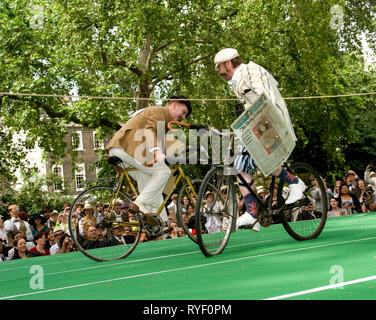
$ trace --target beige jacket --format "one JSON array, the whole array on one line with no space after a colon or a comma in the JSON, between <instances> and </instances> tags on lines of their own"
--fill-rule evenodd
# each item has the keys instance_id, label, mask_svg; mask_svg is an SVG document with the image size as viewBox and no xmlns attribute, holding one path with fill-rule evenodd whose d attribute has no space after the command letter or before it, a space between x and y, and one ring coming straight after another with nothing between
<instances>
[{"instance_id":1,"label":"beige jacket","mask_svg":"<svg viewBox=\"0 0 376 320\"><path fill-rule=\"evenodd\" d=\"M151 106L144 109L132 117L114 136L106 146L105 149L108 150L111 148L123 148L125 152L144 164L153 162L154 158L154 153L150 149L158 147L164 152L171 145L173 141L166 141L166 135L165 137L167 123L171 120L169 109L163 106Z\"/></svg>"}]
</instances>

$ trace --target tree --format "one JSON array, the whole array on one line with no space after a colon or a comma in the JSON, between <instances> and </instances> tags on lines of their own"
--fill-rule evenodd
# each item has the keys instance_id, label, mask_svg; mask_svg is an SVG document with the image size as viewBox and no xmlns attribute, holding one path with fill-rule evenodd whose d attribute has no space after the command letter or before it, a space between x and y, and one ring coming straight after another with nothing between
<instances>
[{"instance_id":1,"label":"tree","mask_svg":"<svg viewBox=\"0 0 376 320\"><path fill-rule=\"evenodd\" d=\"M268 69L277 78L284 97L356 92L360 87L341 80L340 70L345 70L346 55L351 51L359 53L358 34L365 31L370 42L375 41L374 6L365 1L345 0L314 1L256 0L251 1L179 0L122 1L118 0L42 0L29 2L25 0L11 0L0 4L0 59L2 66L0 73L0 84L2 92L41 93L59 95L74 93L81 95L119 97L124 99L73 99L32 96L5 95L0 98L4 126L15 131L26 130L31 143L38 140L41 149L58 157L66 152L62 141L68 124L72 122L91 128L101 128L104 134L111 135L120 122L125 122L132 112L147 105L147 98L164 98L173 93L180 93L199 100L194 102L193 121L210 124L218 128L228 128L234 118L232 101L202 101L206 98L233 98L229 86L215 73L212 60L216 52L222 47L236 47L245 61L252 60ZM322 161L321 171L326 171L338 160L344 159L343 151L332 155L331 150L339 148L344 141L326 138L328 113L332 119L349 119L361 109L350 99L346 102L346 108L342 107L343 100L296 100L287 102L300 143L296 153L297 158L311 156ZM339 121L330 129L334 136L341 134L344 140L351 139L354 125ZM335 5L343 9L343 19L332 28L334 14L330 11Z\"/></svg>"}]
</instances>

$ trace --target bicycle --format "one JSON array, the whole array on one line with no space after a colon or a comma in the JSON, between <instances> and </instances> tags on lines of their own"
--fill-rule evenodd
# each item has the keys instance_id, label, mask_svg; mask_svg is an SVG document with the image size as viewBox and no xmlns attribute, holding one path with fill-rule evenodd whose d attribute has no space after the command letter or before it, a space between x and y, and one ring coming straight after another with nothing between
<instances>
[{"instance_id":1,"label":"bicycle","mask_svg":"<svg viewBox=\"0 0 376 320\"><path fill-rule=\"evenodd\" d=\"M304 192L303 198L294 203L286 205L284 201L284 183L281 179L276 187L276 177L273 176L269 189L269 198L267 202L258 197L252 186L254 180L249 185L237 170L227 165L214 165L207 173L200 188L195 209L197 242L203 254L208 257L220 254L224 250L235 227L238 206L235 188L236 176L241 181L257 200L258 214L257 221L250 228L258 222L265 228L276 222L281 222L284 228L291 237L299 241L313 239L319 236L323 229L327 218L327 196L323 182L319 174L311 165L299 162L285 167L293 174L302 179L307 187L312 179L316 179L321 193L323 206L321 214L311 215L308 211L313 204L307 188ZM201 222L206 219L206 223Z\"/></svg>"},{"instance_id":2,"label":"bicycle","mask_svg":"<svg viewBox=\"0 0 376 320\"><path fill-rule=\"evenodd\" d=\"M176 176L173 185L155 214L136 214L131 218L128 212L121 213L121 204L128 204L138 196L138 192L130 177L129 172L137 170L136 168L128 168L119 157L109 157L107 161L112 165L120 168L120 174L119 181L115 187L97 185L89 188L78 195L75 199L70 209L69 216L69 230L75 245L85 256L97 261L108 261L122 259L130 255L138 244L143 233L152 238L160 237L164 233L163 222L160 215L180 181L185 182L178 192L177 212L176 217L178 221L178 225L183 228L186 235L197 244L197 239L191 232L181 216L182 212L182 200L185 196L189 199L189 203L194 206L198 195L196 191L202 183L201 179L190 179L185 174L180 163L187 163L186 157L181 158L181 153L166 158L166 162L172 170L172 176ZM81 215L77 216L76 209L78 204L89 204L95 208L96 218L100 216L100 222L96 223L96 228L97 236L93 235L92 239L88 239L87 235L81 236L80 229L85 223L90 224L89 219ZM128 243L121 245L115 240L116 234L127 227L127 235L125 238ZM168 129L172 129L171 124L177 124L192 128L202 128L194 125L171 121L168 124ZM129 186L132 195L123 191L125 185ZM190 151L187 148L184 152ZM188 162L192 161L188 157Z\"/></svg>"}]
</instances>

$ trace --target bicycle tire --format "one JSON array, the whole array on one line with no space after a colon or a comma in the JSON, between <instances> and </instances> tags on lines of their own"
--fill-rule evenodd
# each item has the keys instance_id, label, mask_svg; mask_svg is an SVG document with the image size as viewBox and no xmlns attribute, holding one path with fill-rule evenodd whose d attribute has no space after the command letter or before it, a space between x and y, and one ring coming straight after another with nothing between
<instances>
[{"instance_id":1,"label":"bicycle tire","mask_svg":"<svg viewBox=\"0 0 376 320\"><path fill-rule=\"evenodd\" d=\"M293 238L298 241L308 240L316 238L320 235L326 223L328 204L326 191L322 180L318 172L310 165L302 162L298 162L291 165L290 168L292 174L299 177L305 184L308 187L310 186L310 179L315 178L321 193L322 210L321 215L318 213L310 214L305 210L306 206L300 208L296 207L294 209L285 211L280 213L280 218L283 226L289 235ZM280 180L278 187L277 198L279 206L284 202L282 194L284 185L284 182ZM309 200L309 204L314 205L310 193L310 189L306 188L304 195Z\"/></svg>"},{"instance_id":2,"label":"bicycle tire","mask_svg":"<svg viewBox=\"0 0 376 320\"><path fill-rule=\"evenodd\" d=\"M127 221L126 215L121 216L121 219L110 212L111 208L111 198L113 203L119 200L129 204L131 201L129 196L122 192L118 193L117 199L113 198L115 188L104 186L94 186L78 194L70 209L68 222L70 235L77 249L89 258L99 262L116 260L126 258L135 248L139 241L142 228L142 225L138 216L135 217L137 221L133 223ZM77 214L76 210L79 204L90 204L93 209L97 203L104 204L103 215L106 217L98 223L97 219L95 226L97 231L101 229L107 234L102 241L94 242L88 242L92 239L88 239L87 229L81 227L87 232L84 235L80 235L80 220L83 226L85 221L82 214ZM119 245L114 236L118 229L125 226L131 226L132 230L132 237L134 237L134 242L129 244ZM85 223L91 226L95 223L93 219ZM126 240L133 241L130 237ZM109 204L106 210L106 204Z\"/></svg>"},{"instance_id":3,"label":"bicycle tire","mask_svg":"<svg viewBox=\"0 0 376 320\"><path fill-rule=\"evenodd\" d=\"M224 175L225 167L217 166L209 170L205 176L199 191L197 202L195 210L196 222L195 220L197 242L203 254L208 257L220 254L225 248L229 240L231 233L235 230L236 214L236 205L237 207L234 185L234 175ZM212 192L215 194L213 202L215 204L207 209L207 205L205 202L205 196L209 196L208 192ZM221 191L223 186L227 186L227 190ZM221 202L217 206L217 200Z\"/></svg>"},{"instance_id":4,"label":"bicycle tire","mask_svg":"<svg viewBox=\"0 0 376 320\"><path fill-rule=\"evenodd\" d=\"M177 211L176 215L178 226L182 228L187 236L195 243L197 244L197 240L196 236L192 233L192 228L188 228L190 227L185 223L183 217L182 219L183 209L183 198L185 197L186 193L191 192L190 187L188 183L185 183L181 188L178 195L177 206ZM195 179L190 182L193 186L196 193L197 195L197 192L203 181L202 179ZM191 204L195 209L195 203L188 203ZM188 218L192 218L190 217L188 216ZM192 219L191 222L189 223L192 223Z\"/></svg>"}]
</instances>

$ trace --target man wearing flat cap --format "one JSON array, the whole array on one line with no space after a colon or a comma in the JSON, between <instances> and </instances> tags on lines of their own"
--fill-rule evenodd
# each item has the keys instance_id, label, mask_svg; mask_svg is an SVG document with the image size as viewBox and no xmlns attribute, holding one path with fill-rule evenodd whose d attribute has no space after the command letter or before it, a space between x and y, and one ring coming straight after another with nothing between
<instances>
[{"instance_id":1,"label":"man wearing flat cap","mask_svg":"<svg viewBox=\"0 0 376 320\"><path fill-rule=\"evenodd\" d=\"M243 63L237 50L233 48L225 48L217 53L214 59L215 68L219 75L225 80L230 81L235 94L240 101L243 107L241 111L248 109L258 98L263 93L275 106L280 113L285 122L286 127L293 133L296 140L288 110L278 89L278 83L267 70L251 61L247 64ZM247 189L238 178L238 184L246 205L247 210L237 221L237 227L248 225L253 225L253 231L260 231L260 225L257 221L257 202L253 195ZM293 175L284 168L281 167L271 174L277 176L288 184L290 189L289 195L285 202L287 204L291 204L302 198L305 187L304 182L297 177ZM253 179L251 172L257 168L255 163L243 146L242 153L235 158L234 163L234 167L238 170L244 178L249 184ZM247 95L247 100L244 96Z\"/></svg>"},{"instance_id":2,"label":"man wearing flat cap","mask_svg":"<svg viewBox=\"0 0 376 320\"><path fill-rule=\"evenodd\" d=\"M153 213L159 208L163 201L162 193L167 183L171 173L170 169L165 163L166 154L163 146L169 143L165 140L165 136L160 137L160 132L164 132L169 121L181 121L188 117L192 111L191 103L185 96L171 96L168 100L166 106L151 106L136 112L124 126L120 129L106 146L110 157L115 156L121 159L126 164L139 170L128 172L137 182L139 191L139 195L134 202L129 205L129 210L134 212ZM164 209L161 213L162 220L167 221L168 219Z\"/></svg>"}]
</instances>

